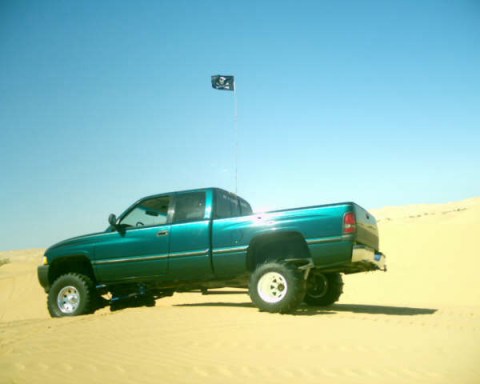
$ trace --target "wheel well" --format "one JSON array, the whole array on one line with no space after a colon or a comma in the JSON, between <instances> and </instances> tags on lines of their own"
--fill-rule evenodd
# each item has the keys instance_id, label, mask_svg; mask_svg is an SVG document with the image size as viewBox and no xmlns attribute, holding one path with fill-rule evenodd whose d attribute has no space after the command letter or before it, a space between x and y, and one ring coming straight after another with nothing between
<instances>
[{"instance_id":1,"label":"wheel well","mask_svg":"<svg viewBox=\"0 0 480 384\"><path fill-rule=\"evenodd\" d=\"M49 272L49 283L51 284L60 276L66 273L79 273L85 275L89 277L95 282L95 278L91 264L88 258L84 256L69 256L61 259L56 260L51 264Z\"/></svg>"},{"instance_id":2,"label":"wheel well","mask_svg":"<svg viewBox=\"0 0 480 384\"><path fill-rule=\"evenodd\" d=\"M310 254L308 247L303 236L297 232L283 232L279 233L264 235L258 237L252 240L247 252L247 270L253 271L257 265L264 263L268 261L277 260L309 258Z\"/></svg>"}]
</instances>

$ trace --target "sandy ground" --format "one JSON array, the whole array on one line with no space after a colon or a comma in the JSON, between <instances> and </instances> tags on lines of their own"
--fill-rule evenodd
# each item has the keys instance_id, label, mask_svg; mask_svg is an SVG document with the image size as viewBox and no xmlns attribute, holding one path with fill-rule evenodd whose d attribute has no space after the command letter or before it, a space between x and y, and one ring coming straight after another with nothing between
<instances>
[{"instance_id":1,"label":"sandy ground","mask_svg":"<svg viewBox=\"0 0 480 384\"><path fill-rule=\"evenodd\" d=\"M277 315L257 312L245 293L216 295L180 294L157 301L156 308L128 308L114 313L105 308L87 317L50 319L45 304L46 298L36 279L36 266L41 262L42 250L0 252L0 260L9 259L9 263L0 266L0 383L242 383L250 382L261 383L480 383L480 254L477 245L480 228L480 198L450 204L387 208L374 212L379 221L382 251L387 254L389 271L345 276L345 292L338 304L323 309L302 307L293 315Z\"/></svg>"}]
</instances>

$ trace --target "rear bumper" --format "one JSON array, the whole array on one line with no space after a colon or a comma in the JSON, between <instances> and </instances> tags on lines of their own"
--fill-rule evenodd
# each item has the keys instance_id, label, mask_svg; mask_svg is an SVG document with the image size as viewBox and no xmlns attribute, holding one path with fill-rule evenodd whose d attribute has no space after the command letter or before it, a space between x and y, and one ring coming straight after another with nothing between
<instances>
[{"instance_id":1,"label":"rear bumper","mask_svg":"<svg viewBox=\"0 0 480 384\"><path fill-rule=\"evenodd\" d=\"M352 264L360 266L368 270L380 270L385 271L387 270L386 263L386 256L380 252L376 252L372 249L364 246L356 246L353 248L352 259Z\"/></svg>"},{"instance_id":2,"label":"rear bumper","mask_svg":"<svg viewBox=\"0 0 480 384\"><path fill-rule=\"evenodd\" d=\"M47 294L48 292L50 287L49 286L48 274L49 270L49 265L42 265L37 267L37 274L39 282L44 289Z\"/></svg>"}]
</instances>

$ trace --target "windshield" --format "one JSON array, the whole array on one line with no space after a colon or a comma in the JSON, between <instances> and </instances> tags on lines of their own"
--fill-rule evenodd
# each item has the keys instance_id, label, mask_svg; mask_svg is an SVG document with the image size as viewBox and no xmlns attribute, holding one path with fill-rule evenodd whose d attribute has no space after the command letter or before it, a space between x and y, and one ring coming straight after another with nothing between
<instances>
[{"instance_id":1,"label":"windshield","mask_svg":"<svg viewBox=\"0 0 480 384\"><path fill-rule=\"evenodd\" d=\"M168 211L170 200L170 196L163 196L142 201L136 206L121 220L120 225L127 227L155 226L162 225L167 223Z\"/></svg>"}]
</instances>

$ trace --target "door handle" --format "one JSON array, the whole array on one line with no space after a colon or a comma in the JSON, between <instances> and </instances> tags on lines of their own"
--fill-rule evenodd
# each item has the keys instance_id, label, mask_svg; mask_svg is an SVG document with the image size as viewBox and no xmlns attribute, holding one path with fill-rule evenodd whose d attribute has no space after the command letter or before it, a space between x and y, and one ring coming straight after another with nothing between
<instances>
[{"instance_id":1,"label":"door handle","mask_svg":"<svg viewBox=\"0 0 480 384\"><path fill-rule=\"evenodd\" d=\"M169 231L165 230L161 231L160 230L157 234L157 237L166 236L169 234Z\"/></svg>"}]
</instances>

